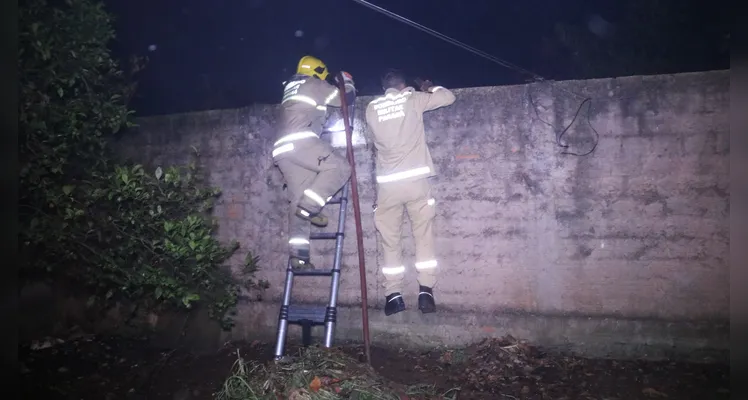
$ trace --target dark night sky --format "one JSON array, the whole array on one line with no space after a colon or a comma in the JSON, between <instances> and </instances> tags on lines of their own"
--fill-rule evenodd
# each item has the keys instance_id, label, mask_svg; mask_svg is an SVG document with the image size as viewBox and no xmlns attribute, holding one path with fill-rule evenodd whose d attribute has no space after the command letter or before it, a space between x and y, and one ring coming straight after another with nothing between
<instances>
[{"instance_id":1,"label":"dark night sky","mask_svg":"<svg viewBox=\"0 0 748 400\"><path fill-rule=\"evenodd\" d=\"M134 105L139 115L181 112L199 109L241 107L255 102L276 103L281 95L281 83L293 73L299 57L311 53L326 62L333 72L342 69L354 75L360 94L375 94L380 92L378 80L383 70L393 67L401 68L411 75L420 75L450 87L465 87L522 83L527 77L486 60L349 0L213 0L105 0L114 17L118 38L113 48L119 57L134 54L147 55L150 59L146 69L139 76L139 90ZM590 14L598 14L609 21L616 22L620 0L370 0L375 4L512 63L553 79L553 69L540 56L541 38L552 34L554 24L559 21L583 24ZM297 30L303 31L303 37L295 36ZM147 50L150 45L156 45L155 51Z\"/></svg>"}]
</instances>

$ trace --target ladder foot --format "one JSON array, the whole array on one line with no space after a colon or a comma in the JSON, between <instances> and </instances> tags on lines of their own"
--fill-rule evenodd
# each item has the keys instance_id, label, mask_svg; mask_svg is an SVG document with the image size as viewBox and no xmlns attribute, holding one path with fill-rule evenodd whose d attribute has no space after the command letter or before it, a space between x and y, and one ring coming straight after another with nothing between
<instances>
[{"instance_id":1,"label":"ladder foot","mask_svg":"<svg viewBox=\"0 0 748 400\"><path fill-rule=\"evenodd\" d=\"M311 339L311 335L312 321L306 320L305 320L301 322L302 330L302 343L304 347L306 347L310 346L312 341Z\"/></svg>"},{"instance_id":2,"label":"ladder foot","mask_svg":"<svg viewBox=\"0 0 748 400\"><path fill-rule=\"evenodd\" d=\"M281 356L275 356L274 358L274 362L277 364L288 364L292 362L293 360L294 359L290 356L285 355Z\"/></svg>"}]
</instances>

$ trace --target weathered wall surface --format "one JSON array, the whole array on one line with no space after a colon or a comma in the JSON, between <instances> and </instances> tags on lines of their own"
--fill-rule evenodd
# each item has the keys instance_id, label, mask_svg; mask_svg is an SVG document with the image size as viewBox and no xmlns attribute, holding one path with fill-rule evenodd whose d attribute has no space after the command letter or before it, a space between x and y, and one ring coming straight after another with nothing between
<instances>
[{"instance_id":1,"label":"weathered wall surface","mask_svg":"<svg viewBox=\"0 0 748 400\"><path fill-rule=\"evenodd\" d=\"M398 340L406 344L461 343L481 337L511 333L554 346L574 342L612 352L614 347L727 348L729 309L729 71L709 72L454 90L458 99L453 106L426 115L427 134L439 175L434 181L438 209L437 230L441 279L437 287L438 314L423 316L414 309L386 319L377 311L370 312L373 340ZM224 194L216 209L222 239L237 239L262 258L261 277L271 281L268 302L243 306L234 336L273 335L287 257L286 199L280 174L270 160L276 106L256 107L139 119L140 128L118 141L123 154L156 165L187 161L191 146L198 148L212 184L223 188ZM370 304L383 305L382 276L376 271L378 246L371 207L375 199L370 145L358 145L355 153L361 202ZM360 292L353 218L349 217L340 301L355 308L345 311L339 332L342 337L358 338ZM308 302L326 299L329 283L321 278L298 278L293 297ZM591 97L560 141L570 147L559 147L555 139L573 119L583 99L569 92ZM415 305L417 290L413 268L407 276L413 291L405 294L409 307ZM406 259L412 267L412 240L405 222ZM563 155L563 150L585 154L595 143L595 130L600 135L596 150L589 156ZM332 260L331 247L317 247L315 256ZM356 125L364 139L369 134L359 112ZM360 98L357 109L362 110L371 98Z\"/></svg>"}]
</instances>

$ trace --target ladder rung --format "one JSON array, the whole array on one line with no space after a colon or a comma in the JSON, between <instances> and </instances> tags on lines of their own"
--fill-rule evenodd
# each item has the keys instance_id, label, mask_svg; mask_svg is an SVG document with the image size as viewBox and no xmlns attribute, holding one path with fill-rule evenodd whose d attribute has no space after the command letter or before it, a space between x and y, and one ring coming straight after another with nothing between
<instances>
[{"instance_id":1,"label":"ladder rung","mask_svg":"<svg viewBox=\"0 0 748 400\"><path fill-rule=\"evenodd\" d=\"M311 241L312 240L333 240L337 238L338 236L342 236L345 234L342 232L313 232L310 236Z\"/></svg>"},{"instance_id":2,"label":"ladder rung","mask_svg":"<svg viewBox=\"0 0 748 400\"><path fill-rule=\"evenodd\" d=\"M291 269L291 270L295 276L331 276L335 272L340 272L340 270L311 270L295 269Z\"/></svg>"},{"instance_id":3,"label":"ladder rung","mask_svg":"<svg viewBox=\"0 0 748 400\"><path fill-rule=\"evenodd\" d=\"M333 199L332 199L326 203L328 204L340 204L341 202L342 197L337 197Z\"/></svg>"},{"instance_id":4,"label":"ladder rung","mask_svg":"<svg viewBox=\"0 0 748 400\"><path fill-rule=\"evenodd\" d=\"M324 324L327 310L324 306L289 305L288 310L288 323L301 323L307 321L313 324Z\"/></svg>"}]
</instances>

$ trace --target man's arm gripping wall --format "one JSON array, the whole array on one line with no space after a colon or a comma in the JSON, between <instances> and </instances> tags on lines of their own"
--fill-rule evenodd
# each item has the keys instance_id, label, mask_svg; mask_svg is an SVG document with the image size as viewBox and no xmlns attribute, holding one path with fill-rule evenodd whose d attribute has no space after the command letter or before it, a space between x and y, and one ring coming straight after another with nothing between
<instances>
[{"instance_id":1,"label":"man's arm gripping wall","mask_svg":"<svg viewBox=\"0 0 748 400\"><path fill-rule=\"evenodd\" d=\"M413 95L417 108L422 112L430 111L453 104L456 98L451 91L441 86L434 86L429 89L429 93L423 92L414 92Z\"/></svg>"}]
</instances>

